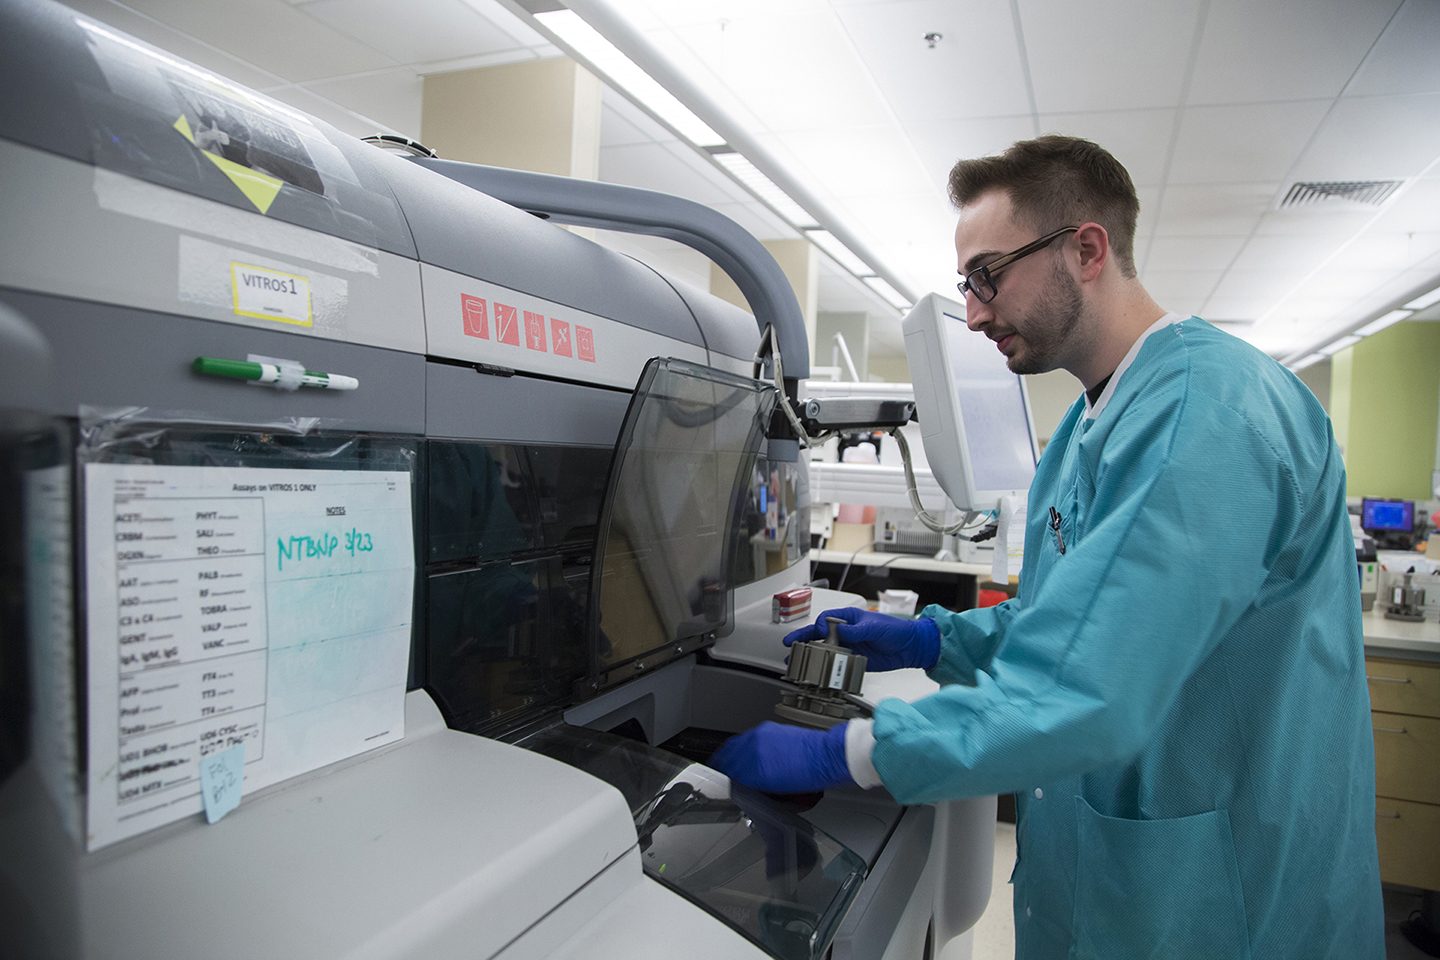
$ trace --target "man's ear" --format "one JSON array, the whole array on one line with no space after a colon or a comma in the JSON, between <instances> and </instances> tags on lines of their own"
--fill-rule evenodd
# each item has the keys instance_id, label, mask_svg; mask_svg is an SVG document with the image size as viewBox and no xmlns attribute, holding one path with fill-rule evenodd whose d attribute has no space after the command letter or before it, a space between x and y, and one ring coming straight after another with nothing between
<instances>
[{"instance_id":1,"label":"man's ear","mask_svg":"<svg viewBox=\"0 0 1440 960\"><path fill-rule=\"evenodd\" d=\"M1110 257L1111 251L1108 234L1104 227L1094 222L1086 222L1080 226L1075 235L1075 240L1079 255L1080 280L1083 282L1097 279Z\"/></svg>"}]
</instances>

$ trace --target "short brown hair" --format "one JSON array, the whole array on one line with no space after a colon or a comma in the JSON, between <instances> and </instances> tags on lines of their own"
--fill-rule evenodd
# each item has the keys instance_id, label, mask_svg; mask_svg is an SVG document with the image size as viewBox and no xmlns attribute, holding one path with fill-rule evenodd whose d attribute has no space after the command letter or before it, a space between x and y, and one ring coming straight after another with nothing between
<instances>
[{"instance_id":1,"label":"short brown hair","mask_svg":"<svg viewBox=\"0 0 1440 960\"><path fill-rule=\"evenodd\" d=\"M960 208L989 190L1002 189L1009 195L1017 218L1041 233L1089 220L1105 227L1123 276L1135 277L1134 238L1140 203L1128 171L1107 150L1088 140L1070 136L1048 135L1015 143L1000 155L958 161L949 173L949 198Z\"/></svg>"}]
</instances>

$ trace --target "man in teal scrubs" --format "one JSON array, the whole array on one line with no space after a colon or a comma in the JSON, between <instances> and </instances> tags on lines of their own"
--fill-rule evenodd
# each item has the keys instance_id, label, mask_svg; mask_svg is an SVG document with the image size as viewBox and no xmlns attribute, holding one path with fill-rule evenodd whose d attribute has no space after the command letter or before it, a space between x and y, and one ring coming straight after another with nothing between
<instances>
[{"instance_id":1,"label":"man in teal scrubs","mask_svg":"<svg viewBox=\"0 0 1440 960\"><path fill-rule=\"evenodd\" d=\"M855 610L825 612L848 620L840 639L870 657L871 669L924 667L943 688L918 702L883 701L871 721L853 721L823 733L768 723L726 742L713 762L739 782L781 793L841 784L882 785L905 804L1014 791L1018 799L1018 861L1014 875L1017 955L1021 960L1203 958L1380 960L1383 926L1374 826L1374 771L1355 560L1346 509L1344 467L1324 410L1300 380L1261 352L1199 319L1166 314L1137 280L1132 249L1138 202L1128 173L1110 154L1087 140L1046 136L953 168L949 189L960 214L955 241L969 328L985 333L1016 373L1069 370L1085 387L1053 435L1029 492L1024 561L1017 598L992 608L954 613L932 605L911 622ZM819 637L814 625L785 638L787 643Z\"/></svg>"}]
</instances>

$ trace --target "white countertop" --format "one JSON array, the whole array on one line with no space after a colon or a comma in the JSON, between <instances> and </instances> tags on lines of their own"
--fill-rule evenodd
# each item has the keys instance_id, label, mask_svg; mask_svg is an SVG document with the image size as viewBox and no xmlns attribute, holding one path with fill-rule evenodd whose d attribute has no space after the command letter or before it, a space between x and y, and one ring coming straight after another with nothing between
<instances>
[{"instance_id":1,"label":"white countertop","mask_svg":"<svg viewBox=\"0 0 1440 960\"><path fill-rule=\"evenodd\" d=\"M1362 614L1362 622L1366 652L1382 655L1387 652L1414 654L1418 653L1440 658L1440 623L1430 618L1423 622L1410 622L1385 618L1382 605L1378 602L1372 610Z\"/></svg>"},{"instance_id":2,"label":"white countertop","mask_svg":"<svg viewBox=\"0 0 1440 960\"><path fill-rule=\"evenodd\" d=\"M937 560L925 555L879 552L863 550L858 553L845 550L811 549L808 556L811 561L843 564L853 562L855 566L872 567L884 566L888 568L950 573L989 579L991 568L989 564L969 563L954 561Z\"/></svg>"}]
</instances>

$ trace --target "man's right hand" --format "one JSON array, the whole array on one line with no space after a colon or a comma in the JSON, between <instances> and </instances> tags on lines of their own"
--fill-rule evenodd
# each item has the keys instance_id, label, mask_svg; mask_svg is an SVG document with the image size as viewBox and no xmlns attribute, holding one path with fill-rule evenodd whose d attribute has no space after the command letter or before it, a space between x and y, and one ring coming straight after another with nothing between
<instances>
[{"instance_id":1,"label":"man's right hand","mask_svg":"<svg viewBox=\"0 0 1440 960\"><path fill-rule=\"evenodd\" d=\"M909 620L852 607L824 611L816 622L788 634L783 641L787 647L796 642L809 642L823 639L829 634L828 618L843 620L837 631L840 643L867 658L866 669L872 671L884 671L907 668L931 669L939 662L940 636L938 625L928 617Z\"/></svg>"}]
</instances>

